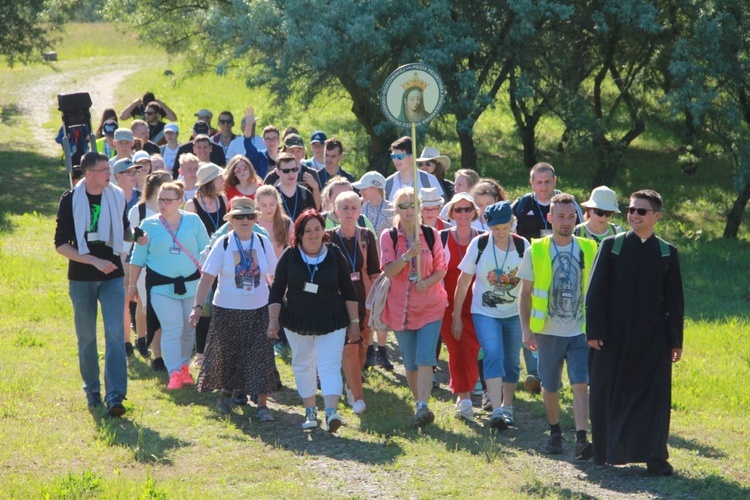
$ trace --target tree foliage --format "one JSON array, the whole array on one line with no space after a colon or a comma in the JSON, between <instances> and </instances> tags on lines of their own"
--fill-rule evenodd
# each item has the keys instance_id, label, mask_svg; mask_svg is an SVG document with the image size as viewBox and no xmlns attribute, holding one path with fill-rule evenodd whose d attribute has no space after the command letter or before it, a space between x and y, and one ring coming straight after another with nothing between
<instances>
[{"instance_id":1,"label":"tree foliage","mask_svg":"<svg viewBox=\"0 0 750 500\"><path fill-rule=\"evenodd\" d=\"M0 1L0 55L4 56L8 65L12 67L19 62L25 64L35 61L42 60L42 53L54 46L59 37L63 22L70 11L70 6L60 0L28 0L24 1Z\"/></svg>"}]
</instances>

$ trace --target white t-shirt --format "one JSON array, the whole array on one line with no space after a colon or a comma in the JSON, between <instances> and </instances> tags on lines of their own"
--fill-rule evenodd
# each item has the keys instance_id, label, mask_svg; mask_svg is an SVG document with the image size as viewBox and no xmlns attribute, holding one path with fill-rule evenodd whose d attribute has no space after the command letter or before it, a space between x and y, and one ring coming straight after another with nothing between
<instances>
[{"instance_id":1,"label":"white t-shirt","mask_svg":"<svg viewBox=\"0 0 750 500\"><path fill-rule=\"evenodd\" d=\"M508 318L518 315L518 298L521 288L521 281L517 275L522 258L518 253L512 236L508 236L511 240L507 252L496 247L491 233L487 244L477 265L478 243L481 235L473 238L468 247L466 254L459 265L459 269L463 272L476 275L472 290L473 295L471 307L471 313L496 318ZM528 248L529 243L524 240L524 248ZM502 270L499 274L496 269Z\"/></svg>"},{"instance_id":2,"label":"white t-shirt","mask_svg":"<svg viewBox=\"0 0 750 500\"><path fill-rule=\"evenodd\" d=\"M217 276L218 284L213 304L227 309L252 310L268 305L269 290L267 276L273 276L277 262L272 243L264 236L254 233L251 239L240 242L247 266L243 265L243 260L240 256L233 230L227 234L228 243L225 251L223 238L218 239L209 254L203 267L205 273Z\"/></svg>"},{"instance_id":3,"label":"white t-shirt","mask_svg":"<svg viewBox=\"0 0 750 500\"><path fill-rule=\"evenodd\" d=\"M174 166L177 155L179 148L179 144L174 150L170 149L168 145L164 144L161 148L161 152L166 168L171 172Z\"/></svg>"},{"instance_id":4,"label":"white t-shirt","mask_svg":"<svg viewBox=\"0 0 750 500\"><path fill-rule=\"evenodd\" d=\"M552 281L550 286L547 316L543 329L537 333L563 337L570 337L579 335L583 332L584 310L584 299L582 291L582 280L581 253L580 248L574 239L572 243L566 246L556 247L553 242L550 246L550 257L552 261ZM531 261L531 252L528 248L518 271L518 278L534 281L534 272Z\"/></svg>"},{"instance_id":5,"label":"white t-shirt","mask_svg":"<svg viewBox=\"0 0 750 500\"><path fill-rule=\"evenodd\" d=\"M421 171L417 173L418 183L418 190L424 187L434 187L438 189L439 196L446 197L441 184L436 177L429 173ZM393 202L396 191L405 186L413 186L413 183L405 184L401 182L401 178L398 171L385 179L388 181L393 179L393 186L390 192L385 193L388 200L389 201ZM424 186L421 179L426 176L428 181L428 185ZM443 200L446 202L450 200Z\"/></svg>"}]
</instances>

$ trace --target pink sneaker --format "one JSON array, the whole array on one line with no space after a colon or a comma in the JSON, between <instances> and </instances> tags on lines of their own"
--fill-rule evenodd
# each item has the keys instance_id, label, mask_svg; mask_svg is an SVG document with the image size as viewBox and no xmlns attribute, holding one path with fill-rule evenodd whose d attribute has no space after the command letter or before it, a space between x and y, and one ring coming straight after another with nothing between
<instances>
[{"instance_id":1,"label":"pink sneaker","mask_svg":"<svg viewBox=\"0 0 750 500\"><path fill-rule=\"evenodd\" d=\"M194 385L195 383L189 371L189 366L187 365L182 365L181 369L182 383L184 385Z\"/></svg>"},{"instance_id":2,"label":"pink sneaker","mask_svg":"<svg viewBox=\"0 0 750 500\"><path fill-rule=\"evenodd\" d=\"M167 387L168 390L177 390L182 389L183 385L183 375L181 371L176 371L171 373L169 383Z\"/></svg>"}]
</instances>

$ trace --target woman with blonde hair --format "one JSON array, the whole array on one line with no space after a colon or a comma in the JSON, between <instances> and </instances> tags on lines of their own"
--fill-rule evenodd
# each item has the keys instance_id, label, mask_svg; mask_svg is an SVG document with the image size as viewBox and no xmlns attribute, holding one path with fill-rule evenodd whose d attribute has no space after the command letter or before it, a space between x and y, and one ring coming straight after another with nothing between
<instances>
[{"instance_id":1,"label":"woman with blonde hair","mask_svg":"<svg viewBox=\"0 0 750 500\"><path fill-rule=\"evenodd\" d=\"M235 197L242 196L254 199L256 191L263 182L258 176L252 164L248 158L243 155L235 155L228 163L225 169L224 176L224 192L229 202Z\"/></svg>"},{"instance_id":2,"label":"woman with blonde hair","mask_svg":"<svg viewBox=\"0 0 750 500\"><path fill-rule=\"evenodd\" d=\"M290 238L292 221L283 211L281 198L277 189L270 185L262 185L256 190L255 197L257 208L260 214L257 224L267 230L271 238L277 259L289 244Z\"/></svg>"}]
</instances>

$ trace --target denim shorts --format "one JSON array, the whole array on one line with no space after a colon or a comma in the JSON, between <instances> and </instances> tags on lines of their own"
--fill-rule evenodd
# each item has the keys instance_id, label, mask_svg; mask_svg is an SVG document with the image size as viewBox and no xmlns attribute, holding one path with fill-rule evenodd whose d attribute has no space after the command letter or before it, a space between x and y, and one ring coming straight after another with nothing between
<instances>
[{"instance_id":1,"label":"denim shorts","mask_svg":"<svg viewBox=\"0 0 750 500\"><path fill-rule=\"evenodd\" d=\"M484 353L483 364L484 379L502 378L503 382L518 383L520 375L520 352L522 345L522 333L520 320L518 315L507 318L495 318L473 312L472 316L478 340Z\"/></svg>"},{"instance_id":2,"label":"denim shorts","mask_svg":"<svg viewBox=\"0 0 750 500\"><path fill-rule=\"evenodd\" d=\"M401 351L402 359L405 368L409 371L417 371L419 366L437 366L436 350L442 322L442 319L429 323L416 330L410 330L394 331L396 337Z\"/></svg>"},{"instance_id":3,"label":"denim shorts","mask_svg":"<svg viewBox=\"0 0 750 500\"><path fill-rule=\"evenodd\" d=\"M561 385L563 362L566 362L568 375L571 385L582 384L587 384L589 379L588 374L588 356L589 346L583 333L572 337L564 337L542 334L537 334L536 338L538 346L538 369L542 387L548 392L555 393L560 389Z\"/></svg>"}]
</instances>

